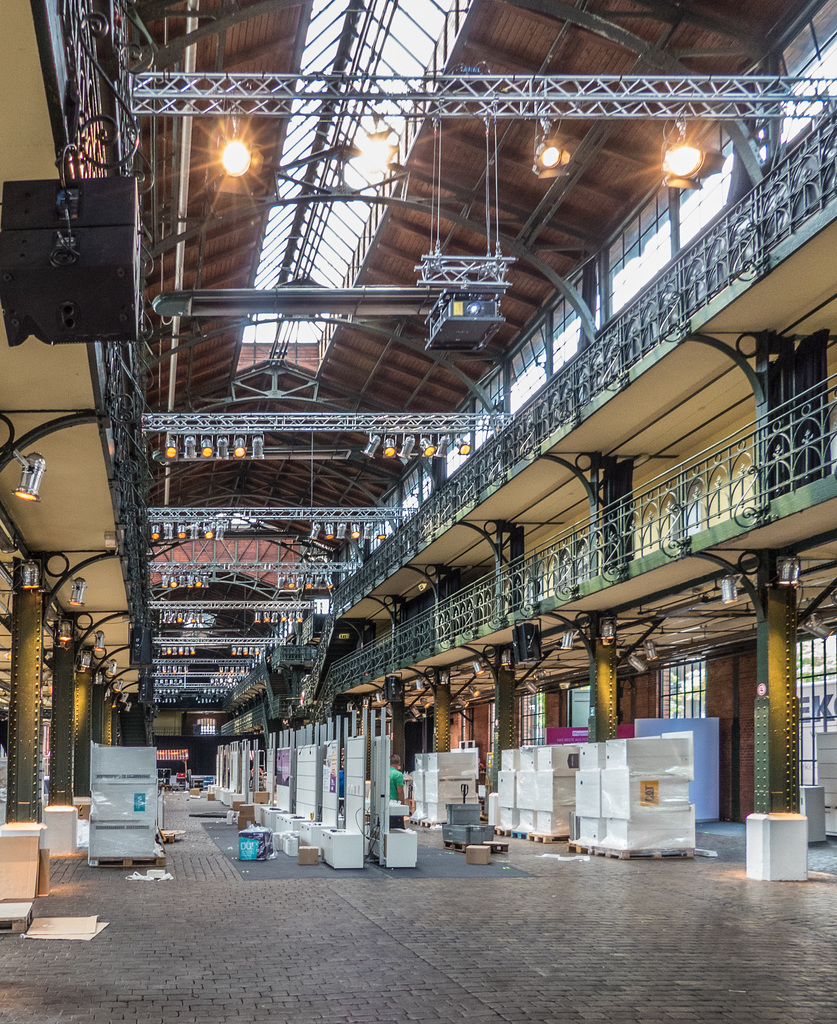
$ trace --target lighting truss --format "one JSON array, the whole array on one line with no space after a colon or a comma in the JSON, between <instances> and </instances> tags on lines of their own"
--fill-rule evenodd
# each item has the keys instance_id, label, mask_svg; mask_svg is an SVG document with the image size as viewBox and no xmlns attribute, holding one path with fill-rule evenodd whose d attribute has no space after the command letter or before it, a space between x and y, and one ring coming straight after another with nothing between
<instances>
[{"instance_id":1,"label":"lighting truss","mask_svg":"<svg viewBox=\"0 0 837 1024\"><path fill-rule=\"evenodd\" d=\"M278 641L276 637L265 638L261 637L226 637L214 636L210 638L194 637L188 637L188 644L179 643L176 638L161 636L156 636L152 639L155 645L173 649L178 647L199 648L226 646L237 648L252 647L274 647Z\"/></svg>"},{"instance_id":2,"label":"lighting truss","mask_svg":"<svg viewBox=\"0 0 837 1024\"><path fill-rule=\"evenodd\" d=\"M397 506L353 507L246 507L151 507L147 511L149 521L153 523L164 523L183 524L226 521L228 527L230 519L237 522L277 521L282 520L324 523L333 522L356 523L383 523L408 517L413 512Z\"/></svg>"},{"instance_id":3,"label":"lighting truss","mask_svg":"<svg viewBox=\"0 0 837 1024\"><path fill-rule=\"evenodd\" d=\"M218 562L196 561L185 562L169 561L158 561L149 563L149 569L165 576L177 575L183 573L212 573L216 572L233 573L277 573L281 576L294 576L334 574L346 575L357 571L359 564L355 562L324 561L320 562L307 561L295 562Z\"/></svg>"},{"instance_id":4,"label":"lighting truss","mask_svg":"<svg viewBox=\"0 0 837 1024\"><path fill-rule=\"evenodd\" d=\"M180 602L160 600L153 600L149 602L149 610L164 611L188 614L196 612L213 612L243 610L266 610L272 612L293 612L311 610L315 607L315 601L268 601L256 599L252 600L191 600L187 602Z\"/></svg>"},{"instance_id":5,"label":"lighting truss","mask_svg":"<svg viewBox=\"0 0 837 1024\"><path fill-rule=\"evenodd\" d=\"M421 256L421 263L414 268L419 275L419 285L442 286L447 290L452 289L478 292L503 293L511 285L506 276L507 269L514 261L514 257L492 256L461 256L432 253Z\"/></svg>"},{"instance_id":6,"label":"lighting truss","mask_svg":"<svg viewBox=\"0 0 837 1024\"><path fill-rule=\"evenodd\" d=\"M173 437L203 434L214 435L259 435L282 432L396 433L438 433L453 434L499 429L510 417L502 413L371 413L367 412L277 413L178 413L160 412L142 415L143 428L146 433L164 433ZM198 454L194 461L202 461Z\"/></svg>"},{"instance_id":7,"label":"lighting truss","mask_svg":"<svg viewBox=\"0 0 837 1024\"><path fill-rule=\"evenodd\" d=\"M179 661L158 661L154 663L154 671L158 674L183 674L187 671L197 675L202 673L193 673L194 666L211 666L214 672L224 671L230 673L242 674L248 671L241 661L234 664L227 664L227 657L221 658L199 658L191 657L188 661L188 670L184 668L184 663Z\"/></svg>"},{"instance_id":8,"label":"lighting truss","mask_svg":"<svg viewBox=\"0 0 837 1024\"><path fill-rule=\"evenodd\" d=\"M764 75L712 76L637 75L513 75L462 73L415 76L365 74L353 80L317 74L191 73L145 71L132 76L132 109L135 116L217 116L322 117L322 103L328 103L335 113L352 113L363 106L374 108L383 105L396 116L412 120L429 117L555 120L565 118L741 119L815 112L810 107L829 103L834 79Z\"/></svg>"}]
</instances>

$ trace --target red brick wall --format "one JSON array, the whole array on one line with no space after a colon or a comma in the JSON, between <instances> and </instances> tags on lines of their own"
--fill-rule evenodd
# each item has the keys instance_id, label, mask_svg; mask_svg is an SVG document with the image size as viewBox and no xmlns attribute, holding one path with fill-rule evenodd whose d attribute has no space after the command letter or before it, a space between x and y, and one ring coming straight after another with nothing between
<instances>
[{"instance_id":1,"label":"red brick wall","mask_svg":"<svg viewBox=\"0 0 837 1024\"><path fill-rule=\"evenodd\" d=\"M754 706L757 670L756 655L753 653L710 661L707 667L707 716L719 718L720 744L720 818L743 821L747 814L752 813L754 801Z\"/></svg>"},{"instance_id":2,"label":"red brick wall","mask_svg":"<svg viewBox=\"0 0 837 1024\"><path fill-rule=\"evenodd\" d=\"M638 718L655 718L659 716L658 677L656 670L645 674L618 680L618 723L623 724L631 724Z\"/></svg>"},{"instance_id":3,"label":"red brick wall","mask_svg":"<svg viewBox=\"0 0 837 1024\"><path fill-rule=\"evenodd\" d=\"M489 716L489 710L490 704L478 704L474 708L473 737L479 747L480 755L480 759L485 763L487 753L491 750L492 738L492 731Z\"/></svg>"},{"instance_id":4,"label":"red brick wall","mask_svg":"<svg viewBox=\"0 0 837 1024\"><path fill-rule=\"evenodd\" d=\"M548 729L562 726L566 724L566 714L565 710L566 700L566 691L545 692L544 710L545 708L545 727Z\"/></svg>"}]
</instances>

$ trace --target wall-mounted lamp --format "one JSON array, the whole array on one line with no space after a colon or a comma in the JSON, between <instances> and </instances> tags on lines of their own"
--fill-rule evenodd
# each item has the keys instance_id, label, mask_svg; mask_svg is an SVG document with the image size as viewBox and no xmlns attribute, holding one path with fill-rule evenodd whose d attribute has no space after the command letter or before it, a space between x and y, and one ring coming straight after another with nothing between
<instances>
[{"instance_id":1,"label":"wall-mounted lamp","mask_svg":"<svg viewBox=\"0 0 837 1024\"><path fill-rule=\"evenodd\" d=\"M87 584L85 579L81 577L76 577L71 584L71 592L69 600L69 604L75 607L83 607L84 603L84 598Z\"/></svg>"},{"instance_id":2,"label":"wall-mounted lamp","mask_svg":"<svg viewBox=\"0 0 837 1024\"><path fill-rule=\"evenodd\" d=\"M46 461L40 453L34 452L27 456L23 456L14 451L15 457L21 467L20 481L13 493L21 499L31 501L40 501L39 492L46 466Z\"/></svg>"}]
</instances>

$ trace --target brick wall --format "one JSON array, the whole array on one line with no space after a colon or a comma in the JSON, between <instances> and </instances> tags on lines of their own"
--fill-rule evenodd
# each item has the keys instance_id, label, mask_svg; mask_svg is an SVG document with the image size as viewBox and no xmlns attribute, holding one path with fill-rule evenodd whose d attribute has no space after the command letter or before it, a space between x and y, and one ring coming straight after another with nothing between
<instances>
[{"instance_id":1,"label":"brick wall","mask_svg":"<svg viewBox=\"0 0 837 1024\"><path fill-rule=\"evenodd\" d=\"M545 714L545 728L551 728L560 727L566 725L566 691L546 692L544 704Z\"/></svg>"},{"instance_id":2,"label":"brick wall","mask_svg":"<svg viewBox=\"0 0 837 1024\"><path fill-rule=\"evenodd\" d=\"M752 813L754 801L754 702L756 695L757 666L755 652L711 661L707 665L707 716L719 718L720 744L720 814L723 819L743 821L747 814Z\"/></svg>"},{"instance_id":3,"label":"brick wall","mask_svg":"<svg viewBox=\"0 0 837 1024\"><path fill-rule=\"evenodd\" d=\"M656 670L645 674L618 680L618 723L627 724L634 722L637 718L654 718L659 717L658 678Z\"/></svg>"}]
</instances>

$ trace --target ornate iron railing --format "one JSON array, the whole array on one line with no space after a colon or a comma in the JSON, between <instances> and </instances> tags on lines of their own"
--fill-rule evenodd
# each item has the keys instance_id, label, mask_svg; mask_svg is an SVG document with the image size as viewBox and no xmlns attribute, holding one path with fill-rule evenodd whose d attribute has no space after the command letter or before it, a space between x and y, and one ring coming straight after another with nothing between
<instances>
[{"instance_id":1,"label":"ornate iron railing","mask_svg":"<svg viewBox=\"0 0 837 1024\"><path fill-rule=\"evenodd\" d=\"M267 722L267 714L265 705L261 703L224 723L219 729L220 735L235 735L259 729L266 735L268 731Z\"/></svg>"},{"instance_id":2,"label":"ornate iron railing","mask_svg":"<svg viewBox=\"0 0 837 1024\"><path fill-rule=\"evenodd\" d=\"M578 425L590 400L627 387L631 370L644 356L666 343L679 344L689 335L692 317L713 297L736 281L755 281L770 270L772 254L807 221L828 207L837 216L837 122L830 116L805 138L747 196L723 214L670 264L637 298L603 328L593 343L560 369L497 436L489 440L389 538L380 545L353 577L341 584L335 595L335 609L344 613L496 489L549 447L558 431Z\"/></svg>"},{"instance_id":3,"label":"ornate iron railing","mask_svg":"<svg viewBox=\"0 0 837 1024\"><path fill-rule=\"evenodd\" d=\"M269 684L268 672L265 663L260 661L240 682L227 693L223 705L226 710L233 708L243 700L248 699L259 692L266 692Z\"/></svg>"},{"instance_id":4,"label":"ornate iron railing","mask_svg":"<svg viewBox=\"0 0 837 1024\"><path fill-rule=\"evenodd\" d=\"M491 573L381 638L331 665L320 700L326 703L343 690L508 627L517 619L532 617L591 592L659 565L658 557L643 564L638 560L654 554L673 560L688 554L692 547L712 540L705 532L723 524L728 535L743 534L788 512L774 502L810 483L828 481L826 497L837 497L837 374L799 398L767 414L724 440L635 490L634 494L610 505L497 572Z\"/></svg>"},{"instance_id":5,"label":"ornate iron railing","mask_svg":"<svg viewBox=\"0 0 837 1024\"><path fill-rule=\"evenodd\" d=\"M316 646L308 645L281 645L274 648L270 655L271 666L275 667L285 665L310 665L314 662L317 652Z\"/></svg>"}]
</instances>

